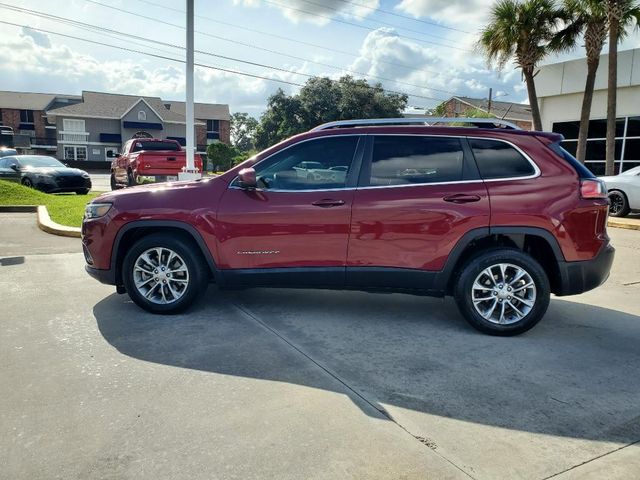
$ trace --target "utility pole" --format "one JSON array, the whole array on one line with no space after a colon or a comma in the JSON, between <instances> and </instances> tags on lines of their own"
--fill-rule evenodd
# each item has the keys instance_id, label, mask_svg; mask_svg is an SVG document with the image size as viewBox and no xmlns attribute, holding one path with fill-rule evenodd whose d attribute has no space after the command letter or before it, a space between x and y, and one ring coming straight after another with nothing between
<instances>
[{"instance_id":1,"label":"utility pole","mask_svg":"<svg viewBox=\"0 0 640 480\"><path fill-rule=\"evenodd\" d=\"M194 0L186 0L186 93L185 116L186 140L186 164L185 171L179 174L179 180L190 180L200 178L201 174L195 169L195 164L194 159L195 151L194 140L195 136L194 125Z\"/></svg>"},{"instance_id":2,"label":"utility pole","mask_svg":"<svg viewBox=\"0 0 640 480\"><path fill-rule=\"evenodd\" d=\"M490 88L489 91L488 104L487 113L491 114L492 104L492 88Z\"/></svg>"}]
</instances>

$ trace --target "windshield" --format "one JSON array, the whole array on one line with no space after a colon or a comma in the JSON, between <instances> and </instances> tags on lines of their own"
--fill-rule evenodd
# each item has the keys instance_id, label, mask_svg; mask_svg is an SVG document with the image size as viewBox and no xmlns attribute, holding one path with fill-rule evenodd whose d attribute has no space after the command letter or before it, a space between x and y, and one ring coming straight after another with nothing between
<instances>
[{"instance_id":1,"label":"windshield","mask_svg":"<svg viewBox=\"0 0 640 480\"><path fill-rule=\"evenodd\" d=\"M621 173L621 175L627 175L631 176L640 175L640 166L639 166L628 170Z\"/></svg>"},{"instance_id":2,"label":"windshield","mask_svg":"<svg viewBox=\"0 0 640 480\"><path fill-rule=\"evenodd\" d=\"M60 162L54 158L46 156L22 156L17 159L22 167L64 167L64 165Z\"/></svg>"}]
</instances>

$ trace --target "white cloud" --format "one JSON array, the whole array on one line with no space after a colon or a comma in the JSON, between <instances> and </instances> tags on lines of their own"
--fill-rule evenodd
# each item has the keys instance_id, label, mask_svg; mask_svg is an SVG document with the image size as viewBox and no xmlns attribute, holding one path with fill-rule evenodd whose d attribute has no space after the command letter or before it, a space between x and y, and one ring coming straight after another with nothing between
<instances>
[{"instance_id":1,"label":"white cloud","mask_svg":"<svg viewBox=\"0 0 640 480\"><path fill-rule=\"evenodd\" d=\"M402 0L395 8L409 14L417 18L431 18L439 21L446 25L454 25L458 28L468 31L476 31L485 22L488 17L491 3L485 0Z\"/></svg>"},{"instance_id":2,"label":"white cloud","mask_svg":"<svg viewBox=\"0 0 640 480\"><path fill-rule=\"evenodd\" d=\"M379 5L379 0L359 0L353 3L340 0L279 0L275 1L249 0L234 0L234 4L250 7L257 7L264 3L265 5L281 10L284 16L292 22L297 23L303 21L320 25L327 25L332 17L339 17L359 20L372 14Z\"/></svg>"}]
</instances>

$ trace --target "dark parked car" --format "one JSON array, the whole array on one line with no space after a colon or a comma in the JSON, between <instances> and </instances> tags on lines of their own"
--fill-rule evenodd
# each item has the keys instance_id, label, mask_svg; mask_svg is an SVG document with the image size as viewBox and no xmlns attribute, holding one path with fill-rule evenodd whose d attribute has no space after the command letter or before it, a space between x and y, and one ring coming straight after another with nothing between
<instances>
[{"instance_id":1,"label":"dark parked car","mask_svg":"<svg viewBox=\"0 0 640 480\"><path fill-rule=\"evenodd\" d=\"M87 271L98 280L114 286L144 309L157 313L177 313L199 298L210 280L222 288L289 287L393 291L436 296L453 295L465 319L475 328L494 335L514 335L530 329L545 315L551 295L574 295L595 288L607 279L614 255L606 229L608 202L605 185L560 146L562 135L491 127L498 120L487 120L483 128L395 125L389 123L415 123L415 119L383 119L379 120L333 122L279 143L216 178L132 188L126 191L103 194L87 206L82 232ZM336 172L342 175L299 175L300 168L311 165L323 172ZM485 123L477 119L466 119L466 123Z\"/></svg>"},{"instance_id":2,"label":"dark parked car","mask_svg":"<svg viewBox=\"0 0 640 480\"><path fill-rule=\"evenodd\" d=\"M35 155L15 155L0 158L0 179L20 183L25 186L35 188L47 193L74 192L85 196L92 186L89 174L82 170L68 167L52 157Z\"/></svg>"}]
</instances>

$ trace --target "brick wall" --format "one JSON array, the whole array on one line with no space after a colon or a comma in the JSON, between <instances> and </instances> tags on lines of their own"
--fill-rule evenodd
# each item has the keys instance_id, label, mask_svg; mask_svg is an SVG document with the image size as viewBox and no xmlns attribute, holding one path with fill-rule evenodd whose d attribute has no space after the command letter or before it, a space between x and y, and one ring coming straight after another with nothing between
<instances>
[{"instance_id":1,"label":"brick wall","mask_svg":"<svg viewBox=\"0 0 640 480\"><path fill-rule=\"evenodd\" d=\"M220 120L219 123L219 131L220 141L227 144L230 144L230 121L226 120Z\"/></svg>"},{"instance_id":2,"label":"brick wall","mask_svg":"<svg viewBox=\"0 0 640 480\"><path fill-rule=\"evenodd\" d=\"M196 134L196 145L205 145L207 144L206 131L206 125L197 125L195 126Z\"/></svg>"}]
</instances>

